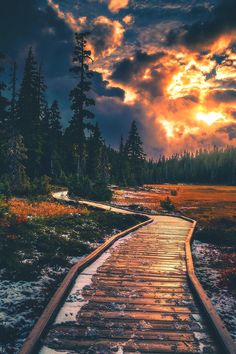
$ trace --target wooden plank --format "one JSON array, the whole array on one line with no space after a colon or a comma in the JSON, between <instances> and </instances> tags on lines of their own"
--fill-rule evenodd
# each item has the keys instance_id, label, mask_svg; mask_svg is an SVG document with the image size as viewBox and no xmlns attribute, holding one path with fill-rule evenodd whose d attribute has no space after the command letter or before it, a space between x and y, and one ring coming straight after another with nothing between
<instances>
[{"instance_id":1,"label":"wooden plank","mask_svg":"<svg viewBox=\"0 0 236 354\"><path fill-rule=\"evenodd\" d=\"M85 289L87 290L83 290L83 295L84 297L88 295L105 296L111 296L118 295L119 297L140 298L162 299L179 299L177 300L193 299L192 293L189 291L188 293L184 292L185 293L168 292L154 291L156 292L151 291L145 292L140 292L134 291L131 295L129 291L130 290L117 290L113 289L103 290Z\"/></svg>"},{"instance_id":2,"label":"wooden plank","mask_svg":"<svg viewBox=\"0 0 236 354\"><path fill-rule=\"evenodd\" d=\"M43 334L48 326L54 319L58 312L59 308L65 297L68 293L74 282L79 272L81 271L95 260L117 240L126 235L148 224L154 220L150 219L146 221L128 229L118 234L111 237L102 245L89 255L72 267L48 304L39 319L36 323L23 345L21 349L19 354L34 354L38 347L40 339Z\"/></svg>"},{"instance_id":3,"label":"wooden plank","mask_svg":"<svg viewBox=\"0 0 236 354\"><path fill-rule=\"evenodd\" d=\"M236 345L223 322L217 313L214 307L205 292L195 274L193 260L191 250L191 242L193 237L193 233L196 225L196 221L194 221L193 226L189 232L189 234L186 240L186 258L187 268L189 279L193 288L195 292L198 297L198 299L203 307L206 314L217 337L220 342L225 354L236 354Z\"/></svg>"},{"instance_id":4,"label":"wooden plank","mask_svg":"<svg viewBox=\"0 0 236 354\"><path fill-rule=\"evenodd\" d=\"M116 319L116 321L105 321L102 319L97 318L93 318L93 328L98 328L96 327L114 329L112 328L129 329L135 330L139 329L143 329L147 331L151 329L161 331L173 331L192 332L194 331L203 333L203 334L207 333L208 329L204 324L196 322L181 322L175 321L171 322L155 321L137 321L133 319ZM77 324L87 328L91 328L91 320L88 318L78 318Z\"/></svg>"},{"instance_id":5,"label":"wooden plank","mask_svg":"<svg viewBox=\"0 0 236 354\"><path fill-rule=\"evenodd\" d=\"M189 299L190 300L184 299L172 299L174 298L167 299L147 298L143 298L137 297L139 298L125 297L127 298L117 297L113 296L113 297L106 296L90 295L86 295L85 297L86 301L90 301L98 303L104 303L108 302L110 303L114 302L117 304L134 304L141 305L139 304L150 305L156 305L171 306L180 307L187 306L193 310L192 312L198 312L197 308L193 300Z\"/></svg>"},{"instance_id":6,"label":"wooden plank","mask_svg":"<svg viewBox=\"0 0 236 354\"><path fill-rule=\"evenodd\" d=\"M71 325L65 325L56 326L50 331L49 336L57 338L57 336L69 338L71 336L75 338L100 339L104 338L107 339L109 338L114 339L125 339L129 340L134 333L132 330L128 329L124 331L123 328L113 328L112 330L106 329L99 327L92 331L91 331L86 327ZM147 330L145 328L142 330L138 328L135 332L135 338L139 339L163 341L179 341L196 342L196 337L201 336L209 343L212 343L211 339L207 335L200 332L191 332L169 331Z\"/></svg>"},{"instance_id":7,"label":"wooden plank","mask_svg":"<svg viewBox=\"0 0 236 354\"><path fill-rule=\"evenodd\" d=\"M99 269L93 275L91 283L80 291L81 301L85 303L77 314L75 322L64 324L53 324L44 343L51 348L82 353L113 353L122 350L127 353L135 352L146 353L187 353L191 354L208 353L231 354L236 352L218 350L213 342L219 337L223 350L230 349L229 339L226 335L225 340L221 338L223 332L219 333L219 323L207 301L203 289L198 288L200 284L195 277L191 255L190 243L195 223L189 218L179 218L171 216L154 217L155 222L149 225L133 234L131 238L112 250L111 255ZM199 308L195 303L192 292L188 282L188 277L199 297L206 313L212 320L211 324L215 331L216 336L213 338ZM46 319L47 323L37 338L33 351L20 352L26 354L34 353L39 340L49 321L53 319L60 304L59 302L52 312L51 317ZM92 205L102 207L100 203L88 202Z\"/></svg>"},{"instance_id":8,"label":"wooden plank","mask_svg":"<svg viewBox=\"0 0 236 354\"><path fill-rule=\"evenodd\" d=\"M112 303L108 301L102 303L97 301L97 299L93 299L88 302L90 303L85 306L86 311L110 311L111 309L119 311L119 310L126 311L150 312L168 313L177 314L195 314L200 312L196 309L193 312L193 308L184 306L171 306L170 304L166 305L148 304L128 303L124 303L124 300L122 304L115 301Z\"/></svg>"},{"instance_id":9,"label":"wooden plank","mask_svg":"<svg viewBox=\"0 0 236 354\"><path fill-rule=\"evenodd\" d=\"M81 353L81 349L85 349L85 353L114 353L118 352L119 348L123 348L124 351L130 351L134 352L140 351L143 353L147 352L162 353L174 353L197 354L204 351L204 353L212 353L214 346L208 344L200 348L198 344L194 342L180 341L172 342L154 340L156 341L146 341L134 339L126 340L116 340L112 339L108 340L104 339L86 340L80 340L72 339L68 340L63 338L63 344L67 350L73 350ZM55 344L54 348L60 349L60 338Z\"/></svg>"},{"instance_id":10,"label":"wooden plank","mask_svg":"<svg viewBox=\"0 0 236 354\"><path fill-rule=\"evenodd\" d=\"M154 321L171 322L177 321L182 322L192 322L193 318L188 314L176 314L152 312L132 311L91 311L83 310L83 308L79 314L79 317L88 318L103 318L104 320L108 320L114 319L112 320L121 319L129 319ZM199 318L197 322L201 323L201 318Z\"/></svg>"}]
</instances>

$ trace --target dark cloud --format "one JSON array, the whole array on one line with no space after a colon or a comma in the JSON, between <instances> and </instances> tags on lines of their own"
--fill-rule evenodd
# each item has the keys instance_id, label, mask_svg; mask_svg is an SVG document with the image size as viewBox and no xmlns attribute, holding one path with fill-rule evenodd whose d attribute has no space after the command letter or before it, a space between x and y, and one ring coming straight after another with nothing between
<instances>
[{"instance_id":1,"label":"dark cloud","mask_svg":"<svg viewBox=\"0 0 236 354\"><path fill-rule=\"evenodd\" d=\"M229 32L236 29L236 4L235 0L221 0L219 4L212 10L207 21L198 21L191 25L185 25L179 28L174 29L169 32L167 37L166 44L170 46L177 44L183 44L190 48L201 47L205 45L213 42L221 35Z\"/></svg>"},{"instance_id":2,"label":"dark cloud","mask_svg":"<svg viewBox=\"0 0 236 354\"><path fill-rule=\"evenodd\" d=\"M130 9L132 14L135 18L135 23L140 27L144 27L158 23L168 21L175 21L186 22L191 23L192 21L196 21L196 18L200 18L204 19L208 16L210 9L206 6L206 2L201 0L186 1L186 0L171 1L165 0L140 0L135 2L131 3Z\"/></svg>"},{"instance_id":3,"label":"dark cloud","mask_svg":"<svg viewBox=\"0 0 236 354\"><path fill-rule=\"evenodd\" d=\"M94 72L93 75L93 88L94 92L100 96L111 97L117 97L123 100L125 95L125 92L121 89L117 87L108 87L109 82L105 80L103 80L102 74L97 72Z\"/></svg>"},{"instance_id":4,"label":"dark cloud","mask_svg":"<svg viewBox=\"0 0 236 354\"><path fill-rule=\"evenodd\" d=\"M235 124L231 124L227 126L223 127L219 129L218 128L218 132L222 133L226 133L228 135L229 139L229 140L233 140L236 139L236 124L234 123Z\"/></svg>"},{"instance_id":5,"label":"dark cloud","mask_svg":"<svg viewBox=\"0 0 236 354\"><path fill-rule=\"evenodd\" d=\"M222 64L222 61L223 63L225 59L226 60L228 56L226 55L228 54L223 53L225 54L220 55L214 54L212 57L212 59L216 61L217 64Z\"/></svg>"},{"instance_id":6,"label":"dark cloud","mask_svg":"<svg viewBox=\"0 0 236 354\"><path fill-rule=\"evenodd\" d=\"M215 77L216 77L217 71L216 72L216 67L214 68L208 73L207 73L204 75L206 80L209 80Z\"/></svg>"},{"instance_id":7,"label":"dark cloud","mask_svg":"<svg viewBox=\"0 0 236 354\"><path fill-rule=\"evenodd\" d=\"M235 80L230 78L230 79L215 80L216 87L218 87L226 89L231 89L236 90L236 82Z\"/></svg>"},{"instance_id":8,"label":"dark cloud","mask_svg":"<svg viewBox=\"0 0 236 354\"><path fill-rule=\"evenodd\" d=\"M154 54L149 54L145 52L138 50L135 54L133 59L129 59L127 58L116 64L115 64L113 72L111 76L111 79L116 81L119 82L127 83L131 81L132 80L134 76L139 75L151 64L156 62L159 59L165 55L165 53L163 52L158 52Z\"/></svg>"},{"instance_id":9,"label":"dark cloud","mask_svg":"<svg viewBox=\"0 0 236 354\"><path fill-rule=\"evenodd\" d=\"M236 90L217 90L210 94L208 97L214 100L214 101L228 103L232 102L236 102Z\"/></svg>"},{"instance_id":10,"label":"dark cloud","mask_svg":"<svg viewBox=\"0 0 236 354\"><path fill-rule=\"evenodd\" d=\"M75 80L69 72L73 50L73 30L81 29L92 30L91 39L95 61L93 68L94 74L92 95L97 98L94 112L107 142L116 147L121 134L126 135L133 118L138 121L147 152L153 156L161 151L172 153L174 148L179 151L184 147L192 149L200 144L206 145L210 142L225 141L233 138L235 130L234 126L224 126L217 136L213 124L211 137L208 130L195 134L193 127L198 125L195 115L199 89L189 88L188 79L199 77L200 63L205 68L208 59L211 63L209 67L210 73L203 72L210 86L215 88L211 92L211 101L204 107L207 111L217 107L219 102L226 103L225 111L228 117L236 118L235 107L235 82L233 75L232 51L236 53L236 42L224 53L218 52L215 56L205 44L211 43L223 33L229 33L235 26L235 0L148 0L130 1L129 6L114 14L107 8L108 1L88 0L54 0L49 7L47 0L2 0L0 4L0 50L6 53L8 58L16 59L18 63L18 84L20 84L24 58L29 46L33 46L38 58L38 62L42 62L48 90L47 91L49 104L54 98L59 100L65 126L72 116L68 94L75 85ZM165 53L161 51L168 33L168 45L179 43L200 51L193 57L199 65L189 67L189 71L179 84L184 86L178 97L178 82L172 79L174 75L184 71L190 60L189 51L184 49L180 52L179 47L164 49ZM168 129L162 124L162 120L170 123L169 130L173 129L177 141L167 136ZM132 16L133 22L128 25L123 21L126 15ZM110 78L105 75L113 70ZM173 97L170 92L171 84L173 88ZM190 134L184 131L189 127Z\"/></svg>"},{"instance_id":11,"label":"dark cloud","mask_svg":"<svg viewBox=\"0 0 236 354\"><path fill-rule=\"evenodd\" d=\"M231 111L231 115L235 120L236 118L236 109L235 111Z\"/></svg>"},{"instance_id":12,"label":"dark cloud","mask_svg":"<svg viewBox=\"0 0 236 354\"><path fill-rule=\"evenodd\" d=\"M0 49L13 59L18 59L23 57L25 50L32 46L37 52L42 62L46 63L45 67L48 74L52 75L59 72L65 71L65 67L69 65L69 54L72 50L72 46L73 36L72 32L63 20L59 19L53 9L47 6L40 8L37 1L27 0L15 1L17 0L8 0L0 3Z\"/></svg>"},{"instance_id":13,"label":"dark cloud","mask_svg":"<svg viewBox=\"0 0 236 354\"><path fill-rule=\"evenodd\" d=\"M61 110L63 114L63 122L66 126L71 117L70 106L68 95L74 84L73 79L69 73L70 61L71 55L73 51L73 32L65 22L59 18L52 8L48 6L46 1L28 0L9 0L0 2L0 51L5 53L8 62L17 61L18 73L18 85L20 84L23 66L26 54L30 46L32 46L37 57L38 62L42 64L47 86L47 97L50 104L55 98L59 101ZM6 80L9 80L7 69L6 71Z\"/></svg>"},{"instance_id":14,"label":"dark cloud","mask_svg":"<svg viewBox=\"0 0 236 354\"><path fill-rule=\"evenodd\" d=\"M165 70L161 71L152 70L151 75L150 73L150 78L144 80L142 79L137 82L136 85L137 90L142 94L142 92L145 92L150 96L148 97L152 99L163 95L163 81L165 78Z\"/></svg>"},{"instance_id":15,"label":"dark cloud","mask_svg":"<svg viewBox=\"0 0 236 354\"><path fill-rule=\"evenodd\" d=\"M183 97L185 100L190 101L194 103L198 103L199 101L199 97L195 95L187 95Z\"/></svg>"},{"instance_id":16,"label":"dark cloud","mask_svg":"<svg viewBox=\"0 0 236 354\"><path fill-rule=\"evenodd\" d=\"M104 97L96 103L96 118L101 128L106 139L107 143L116 148L119 144L121 135L122 135L126 138L127 133L129 130L132 120L136 120L142 127L142 121L144 114L143 108L138 104L134 105L128 105L117 99ZM144 138L145 133L142 128L140 131Z\"/></svg>"},{"instance_id":17,"label":"dark cloud","mask_svg":"<svg viewBox=\"0 0 236 354\"><path fill-rule=\"evenodd\" d=\"M122 26L120 22L116 20L112 20L107 17L103 16L99 16L93 20L93 22L90 28L91 30L90 41L94 49L96 54L106 55L109 52L111 52L121 45L123 40L124 31Z\"/></svg>"}]
</instances>

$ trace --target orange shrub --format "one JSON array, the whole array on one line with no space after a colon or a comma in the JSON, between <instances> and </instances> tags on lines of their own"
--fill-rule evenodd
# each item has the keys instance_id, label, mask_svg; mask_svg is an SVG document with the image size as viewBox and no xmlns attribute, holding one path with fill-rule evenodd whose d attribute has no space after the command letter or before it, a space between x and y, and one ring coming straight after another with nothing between
<instances>
[{"instance_id":1,"label":"orange shrub","mask_svg":"<svg viewBox=\"0 0 236 354\"><path fill-rule=\"evenodd\" d=\"M27 220L27 216L38 217L50 217L61 216L67 214L76 214L74 213L84 214L88 213L87 209L79 207L75 207L64 205L58 203L52 202L39 202L31 203L25 200L15 199L16 198L9 200L10 211L17 216L17 221L20 222Z\"/></svg>"}]
</instances>

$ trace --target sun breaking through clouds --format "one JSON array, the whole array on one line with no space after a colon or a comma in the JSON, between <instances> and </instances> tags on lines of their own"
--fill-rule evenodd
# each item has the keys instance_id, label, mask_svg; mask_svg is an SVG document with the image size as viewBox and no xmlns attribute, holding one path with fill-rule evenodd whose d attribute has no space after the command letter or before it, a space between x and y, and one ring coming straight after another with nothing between
<instances>
[{"instance_id":1,"label":"sun breaking through clouds","mask_svg":"<svg viewBox=\"0 0 236 354\"><path fill-rule=\"evenodd\" d=\"M93 67L94 74L94 94L97 99L96 116L109 143L116 145L121 134L125 134L132 119L136 119L141 127L146 148L151 156L156 156L160 153L171 153L188 149L193 150L200 147L223 146L236 143L236 0L181 0L177 2L173 0L141 0L137 1L119 0L83 0L76 2L72 0L62 1L56 0L38 1L38 8L28 0L23 0L21 8L17 13L17 20L23 27L27 16L32 18L28 27L29 38L24 43L25 48L37 42L36 49L43 60L50 76L49 85L54 93L65 97L67 88L71 79L66 66L60 65L70 61L72 42L72 31L91 31L89 45L95 60ZM47 67L47 56L55 57L56 67ZM70 119L70 111L64 98L65 121ZM6 44L2 37L0 45L4 51ZM58 79L61 83L61 93L57 89ZM10 0L11 5L17 6L16 0ZM4 28L4 18L0 25L2 32ZM17 56L22 57L22 52L18 49ZM14 41L11 31L7 36ZM36 26L39 21L41 28L37 30ZM48 45L42 44L44 40Z\"/></svg>"}]
</instances>

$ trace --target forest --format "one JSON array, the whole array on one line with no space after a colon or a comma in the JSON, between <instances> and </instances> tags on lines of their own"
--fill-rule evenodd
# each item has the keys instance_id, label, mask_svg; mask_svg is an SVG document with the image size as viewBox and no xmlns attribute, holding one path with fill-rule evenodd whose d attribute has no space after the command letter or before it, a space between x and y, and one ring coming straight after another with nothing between
<instances>
[{"instance_id":1,"label":"forest","mask_svg":"<svg viewBox=\"0 0 236 354\"><path fill-rule=\"evenodd\" d=\"M148 183L188 183L236 185L236 148L232 147L220 148L214 147L210 150L199 149L195 153L186 151L169 157L161 156L155 160L147 159L139 132L137 123L133 121L125 141L121 136L119 149L115 149L106 145L93 112L93 107L96 103L91 94L93 89L92 85L93 73L90 69L90 64L93 60L87 46L86 33L75 34L75 46L71 68L67 68L76 79L76 86L68 93L70 97L72 117L67 127L63 127L59 104L55 99L50 106L46 99L47 89L42 68L37 62L33 49L29 48L25 63L22 81L17 87L17 64L13 63L11 69L11 75L7 83L3 76L5 67L4 54L1 54L0 106L0 193L8 197L12 195L21 196L39 195L48 193L51 185L67 186L70 192L86 198L98 200L107 200L111 199L112 194L108 186L112 184L127 186L138 186Z\"/></svg>"}]
</instances>

